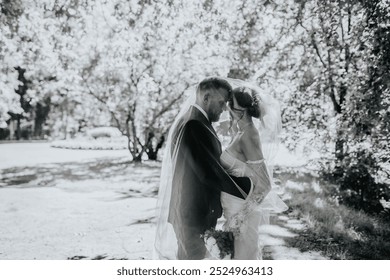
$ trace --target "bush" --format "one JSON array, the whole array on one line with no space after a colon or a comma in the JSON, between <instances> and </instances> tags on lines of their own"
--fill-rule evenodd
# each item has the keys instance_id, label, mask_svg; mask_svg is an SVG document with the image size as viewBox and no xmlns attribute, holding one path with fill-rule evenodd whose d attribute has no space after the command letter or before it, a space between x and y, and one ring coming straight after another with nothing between
<instances>
[{"instance_id":1,"label":"bush","mask_svg":"<svg viewBox=\"0 0 390 280\"><path fill-rule=\"evenodd\" d=\"M5 139L9 138L10 134L10 132L8 128L0 128L0 140L7 140Z\"/></svg>"},{"instance_id":2,"label":"bush","mask_svg":"<svg viewBox=\"0 0 390 280\"><path fill-rule=\"evenodd\" d=\"M95 128L90 129L86 132L87 136L88 136L95 139L100 138L117 138L122 136L122 133L117 129L119 128L111 127L97 127Z\"/></svg>"},{"instance_id":3,"label":"bush","mask_svg":"<svg viewBox=\"0 0 390 280\"><path fill-rule=\"evenodd\" d=\"M380 213L383 209L383 207L379 201L382 198L388 200L390 197L389 187L383 183L377 183L372 174L373 159L369 155L365 154L365 156L362 156L359 161L349 166L344 172L343 176L340 180L340 202L359 210L363 210L369 213Z\"/></svg>"}]
</instances>

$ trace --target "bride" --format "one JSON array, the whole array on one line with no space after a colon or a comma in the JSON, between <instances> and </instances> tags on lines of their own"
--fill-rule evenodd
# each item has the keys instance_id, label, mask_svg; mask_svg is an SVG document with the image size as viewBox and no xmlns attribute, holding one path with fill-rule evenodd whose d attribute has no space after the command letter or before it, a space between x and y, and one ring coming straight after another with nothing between
<instances>
[{"instance_id":1,"label":"bride","mask_svg":"<svg viewBox=\"0 0 390 280\"><path fill-rule=\"evenodd\" d=\"M234 243L234 259L262 259L262 246L260 236L260 226L269 224L270 212L282 212L288 208L272 189L272 171L267 165L262 146L268 148L266 154L270 157L280 129L280 120L277 103L271 98L265 95L261 96L255 88L247 86L235 87L232 93L232 97L228 105L231 121L232 140L221 156L221 163L229 174L239 177L249 177L252 181L252 187L246 198L242 199L224 192L221 193L221 202L223 209L223 214L226 219L224 230L233 232L235 236ZM268 145L262 145L260 131Z\"/></svg>"}]
</instances>

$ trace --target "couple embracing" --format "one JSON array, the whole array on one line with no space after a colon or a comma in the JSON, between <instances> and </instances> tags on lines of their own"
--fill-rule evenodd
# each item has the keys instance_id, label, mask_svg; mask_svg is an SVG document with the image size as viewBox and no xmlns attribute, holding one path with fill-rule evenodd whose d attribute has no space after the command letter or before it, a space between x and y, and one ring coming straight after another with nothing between
<instances>
[{"instance_id":1,"label":"couple embracing","mask_svg":"<svg viewBox=\"0 0 390 280\"><path fill-rule=\"evenodd\" d=\"M265 160L265 151L261 142L266 141L271 144L276 143L280 125L279 107L273 98L260 93L256 87L244 81L212 77L205 79L198 84L182 107L171 128L168 138L165 156L163 161L158 203L159 214L155 244L154 257L160 259L209 259L213 258L205 244L204 236L205 232L215 228L220 217L225 219L223 230L234 234L234 259L262 259L262 249L259 230L260 225L268 224L270 212L280 212L286 210L286 206L272 189L272 175ZM230 122L229 129L231 137L230 144L223 151L219 137L212 124L218 123L221 115L226 109L230 114ZM272 145L268 145L270 150Z\"/></svg>"}]
</instances>

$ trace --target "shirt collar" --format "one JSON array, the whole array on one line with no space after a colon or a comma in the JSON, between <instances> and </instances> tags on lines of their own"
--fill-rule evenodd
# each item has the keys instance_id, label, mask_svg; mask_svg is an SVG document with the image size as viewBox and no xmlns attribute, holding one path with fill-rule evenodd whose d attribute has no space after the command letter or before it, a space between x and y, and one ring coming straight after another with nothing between
<instances>
[{"instance_id":1,"label":"shirt collar","mask_svg":"<svg viewBox=\"0 0 390 280\"><path fill-rule=\"evenodd\" d=\"M209 122L209 119L207 113L202 109L204 108L202 108L197 104L193 104L193 106L197 108L206 118Z\"/></svg>"}]
</instances>

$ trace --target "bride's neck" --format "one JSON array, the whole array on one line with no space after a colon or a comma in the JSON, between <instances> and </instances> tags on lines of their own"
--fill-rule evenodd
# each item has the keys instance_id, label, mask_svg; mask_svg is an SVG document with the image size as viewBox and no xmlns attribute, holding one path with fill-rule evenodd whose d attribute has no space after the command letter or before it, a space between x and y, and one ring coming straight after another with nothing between
<instances>
[{"instance_id":1,"label":"bride's neck","mask_svg":"<svg viewBox=\"0 0 390 280\"><path fill-rule=\"evenodd\" d=\"M242 119L241 119L237 122L239 130L242 130L248 126L249 126L254 123L253 122L252 118L248 115L245 114Z\"/></svg>"}]
</instances>

